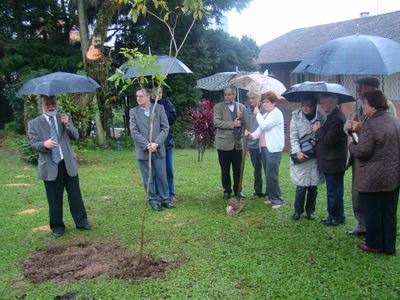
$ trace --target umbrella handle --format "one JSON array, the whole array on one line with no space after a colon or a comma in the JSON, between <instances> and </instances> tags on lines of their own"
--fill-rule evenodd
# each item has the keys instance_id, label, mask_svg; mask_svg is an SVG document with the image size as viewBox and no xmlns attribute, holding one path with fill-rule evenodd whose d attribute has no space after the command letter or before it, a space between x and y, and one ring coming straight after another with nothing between
<instances>
[{"instance_id":1,"label":"umbrella handle","mask_svg":"<svg viewBox=\"0 0 400 300\"><path fill-rule=\"evenodd\" d=\"M239 196L242 189L244 171L245 163L246 158L247 154L248 139L247 137L243 137L243 150L241 166L240 173L239 181L238 186L238 190L236 191L239 199L240 199L240 196Z\"/></svg>"}]
</instances>

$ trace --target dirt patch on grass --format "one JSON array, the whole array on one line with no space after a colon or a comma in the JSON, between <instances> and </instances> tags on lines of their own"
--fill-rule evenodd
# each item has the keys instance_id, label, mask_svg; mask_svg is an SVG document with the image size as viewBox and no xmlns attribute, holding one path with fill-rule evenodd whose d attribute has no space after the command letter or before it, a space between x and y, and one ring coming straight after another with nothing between
<instances>
[{"instance_id":1,"label":"dirt patch on grass","mask_svg":"<svg viewBox=\"0 0 400 300\"><path fill-rule=\"evenodd\" d=\"M142 264L138 266L138 253L130 251L125 247L111 241L99 241L95 242L82 241L67 245L50 247L36 252L29 258L23 262L22 266L25 276L33 282L37 283L47 281L59 282L71 280L75 280L93 278L107 273L110 277L135 280L146 277L159 277L163 275L168 268L173 268L178 267L179 263L174 261L170 262L163 259L157 259L150 256L143 257Z\"/></svg>"}]
</instances>

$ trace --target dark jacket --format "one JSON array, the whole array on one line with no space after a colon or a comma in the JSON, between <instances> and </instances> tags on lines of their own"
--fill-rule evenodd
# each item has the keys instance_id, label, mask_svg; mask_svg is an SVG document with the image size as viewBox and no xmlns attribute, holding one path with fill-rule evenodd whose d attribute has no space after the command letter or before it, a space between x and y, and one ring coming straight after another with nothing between
<instances>
[{"instance_id":1,"label":"dark jacket","mask_svg":"<svg viewBox=\"0 0 400 300\"><path fill-rule=\"evenodd\" d=\"M169 98L165 97L162 97L158 102L158 104L163 106L168 119L169 126L169 130L167 138L164 143L165 149L167 150L173 147L174 143L173 138L173 134L172 125L175 123L177 116L175 107ZM154 103L153 99L151 103Z\"/></svg>"},{"instance_id":2,"label":"dark jacket","mask_svg":"<svg viewBox=\"0 0 400 300\"><path fill-rule=\"evenodd\" d=\"M375 192L392 191L400 186L400 121L391 116L387 111L376 111L370 118L365 121L359 134L359 140L358 144L351 143L349 147L351 153L356 159L354 185L355 190L362 192Z\"/></svg>"},{"instance_id":3,"label":"dark jacket","mask_svg":"<svg viewBox=\"0 0 400 300\"><path fill-rule=\"evenodd\" d=\"M347 156L347 136L343 130L344 125L346 120L344 114L336 107L329 115L321 128L316 131L315 136L317 141L316 148L318 166L318 170L322 173L327 174L332 174L344 172L346 168Z\"/></svg>"}]
</instances>

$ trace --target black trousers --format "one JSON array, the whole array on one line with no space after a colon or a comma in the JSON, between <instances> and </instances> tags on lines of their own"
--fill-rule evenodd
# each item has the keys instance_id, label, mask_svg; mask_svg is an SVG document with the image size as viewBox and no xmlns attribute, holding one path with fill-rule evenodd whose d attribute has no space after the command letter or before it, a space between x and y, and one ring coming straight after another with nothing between
<instances>
[{"instance_id":1,"label":"black trousers","mask_svg":"<svg viewBox=\"0 0 400 300\"><path fill-rule=\"evenodd\" d=\"M44 181L49 206L50 224L50 228L54 231L63 231L65 227L63 220L63 201L64 187L67 192L70 211L75 223L76 227L81 227L88 224L86 210L82 198L80 189L78 176L72 177L68 175L64 161L63 159L58 165L58 174L56 180L52 181Z\"/></svg>"},{"instance_id":2,"label":"black trousers","mask_svg":"<svg viewBox=\"0 0 400 300\"><path fill-rule=\"evenodd\" d=\"M364 204L366 221L366 244L371 248L378 249L389 254L395 254L396 250L397 217L397 209L399 193L399 187L393 191L389 192L368 193L362 192L359 193L360 201Z\"/></svg>"},{"instance_id":3,"label":"black trousers","mask_svg":"<svg viewBox=\"0 0 400 300\"><path fill-rule=\"evenodd\" d=\"M313 213L315 212L317 195L317 186L297 186L296 189L295 203L294 204L295 212L301 214L304 212L304 203L305 205L305 210L307 214Z\"/></svg>"},{"instance_id":4,"label":"black trousers","mask_svg":"<svg viewBox=\"0 0 400 300\"><path fill-rule=\"evenodd\" d=\"M234 150L226 151L222 150L218 150L218 154L219 162L221 169L221 182L225 192L230 194L232 193L231 182L230 169L232 164L233 176L233 183L234 181L233 189L235 196L239 193L238 189L240 176L240 172L242 160L242 150L232 149Z\"/></svg>"},{"instance_id":5,"label":"black trousers","mask_svg":"<svg viewBox=\"0 0 400 300\"><path fill-rule=\"evenodd\" d=\"M264 194L262 187L263 183L262 174L262 162L260 150L259 148L248 148L251 160L254 170L254 181L253 185L254 189L254 193L258 195Z\"/></svg>"}]
</instances>

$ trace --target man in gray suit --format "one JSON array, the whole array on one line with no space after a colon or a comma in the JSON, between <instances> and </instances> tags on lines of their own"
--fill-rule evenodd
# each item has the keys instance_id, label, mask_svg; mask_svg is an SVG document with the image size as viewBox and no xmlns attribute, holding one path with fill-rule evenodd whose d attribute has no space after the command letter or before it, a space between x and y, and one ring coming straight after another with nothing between
<instances>
[{"instance_id":1,"label":"man in gray suit","mask_svg":"<svg viewBox=\"0 0 400 300\"><path fill-rule=\"evenodd\" d=\"M147 191L147 186L149 175L149 151L152 155L152 167L157 186L162 207L169 209L174 208L170 201L168 184L166 172L166 166L165 157L166 155L164 143L168 135L169 129L168 120L163 106L156 104L150 103L151 91L143 88L136 91L136 98L138 105L130 110L130 129L135 145L136 157L138 161L139 167L142 177L145 190ZM153 210L160 212L161 208L158 203L153 181L153 176L150 176L150 184L148 200ZM153 129L152 136L150 139L150 116L154 106L156 105L153 123Z\"/></svg>"},{"instance_id":2,"label":"man in gray suit","mask_svg":"<svg viewBox=\"0 0 400 300\"><path fill-rule=\"evenodd\" d=\"M71 148L71 139L75 140L79 138L79 134L77 130L70 121L68 115L57 113L57 106L55 96L45 96L41 95L40 98L43 114L32 120L28 124L28 133L31 143L32 148L39 153L38 169L39 173L39 178L44 181L49 207L50 223L50 227L55 237L60 237L63 235L65 228L63 221L63 199L64 187L67 191L70 211L74 220L75 224L78 229L90 230L91 226L87 220L87 215L80 191L76 157Z\"/></svg>"}]
</instances>

